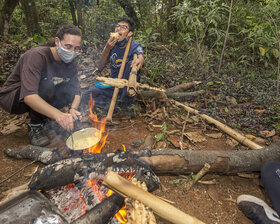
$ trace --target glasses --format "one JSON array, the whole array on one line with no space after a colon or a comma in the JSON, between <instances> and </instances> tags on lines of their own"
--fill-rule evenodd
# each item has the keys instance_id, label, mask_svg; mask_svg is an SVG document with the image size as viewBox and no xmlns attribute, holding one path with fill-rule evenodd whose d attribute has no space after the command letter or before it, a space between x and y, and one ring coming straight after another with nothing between
<instances>
[{"instance_id":1,"label":"glasses","mask_svg":"<svg viewBox=\"0 0 280 224\"><path fill-rule=\"evenodd\" d=\"M119 28L122 30L127 30L128 28L128 27L124 25L116 24L115 27L116 29Z\"/></svg>"},{"instance_id":2,"label":"glasses","mask_svg":"<svg viewBox=\"0 0 280 224\"><path fill-rule=\"evenodd\" d=\"M64 44L60 42L62 46L66 49L70 51L74 51L73 50L78 53L82 50L81 49L79 46L73 47L73 45L69 44Z\"/></svg>"}]
</instances>

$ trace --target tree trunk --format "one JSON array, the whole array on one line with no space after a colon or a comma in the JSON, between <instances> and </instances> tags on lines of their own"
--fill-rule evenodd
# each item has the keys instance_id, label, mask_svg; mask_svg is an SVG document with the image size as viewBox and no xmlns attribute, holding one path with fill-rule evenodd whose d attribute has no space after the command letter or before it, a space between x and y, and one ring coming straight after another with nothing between
<instances>
[{"instance_id":1,"label":"tree trunk","mask_svg":"<svg viewBox=\"0 0 280 224\"><path fill-rule=\"evenodd\" d=\"M117 0L120 5L124 10L127 16L133 19L136 25L136 27L139 27L140 25L140 21L139 21L136 13L131 4L132 3L127 0Z\"/></svg>"},{"instance_id":2,"label":"tree trunk","mask_svg":"<svg viewBox=\"0 0 280 224\"><path fill-rule=\"evenodd\" d=\"M25 158L46 162L57 162L46 167L36 172L33 176L29 188L36 190L45 190L50 189L56 186L63 186L85 178L85 176L93 178L99 175L103 175L110 169L125 172L132 172L129 170L139 170L143 165L147 170L149 165L156 174L188 174L192 172L197 172L202 169L205 163L212 165L208 172L214 172L224 174L235 174L241 172L251 172L260 171L261 167L267 162L274 161L280 161L280 144L275 144L266 148L255 150L231 151L209 151L205 150L201 151L167 150L146 150L130 152L101 153L97 154L85 154L78 158L71 158L59 161L57 153L47 148L37 147L39 149L36 152L36 146L32 146L34 153L30 153L30 145L24 149L5 149L6 154L15 158ZM14 151L17 151L18 156L16 157ZM45 149L43 152L41 149ZM27 152L23 153L24 150Z\"/></svg>"},{"instance_id":3,"label":"tree trunk","mask_svg":"<svg viewBox=\"0 0 280 224\"><path fill-rule=\"evenodd\" d=\"M2 8L0 12L0 36L6 36L8 34L9 26L9 22L13 12L16 6L18 5L19 1L20 0L5 0Z\"/></svg>"},{"instance_id":4,"label":"tree trunk","mask_svg":"<svg viewBox=\"0 0 280 224\"><path fill-rule=\"evenodd\" d=\"M82 31L83 29L83 16L81 4L78 3L76 6L77 6L77 12L78 22L78 26Z\"/></svg>"},{"instance_id":5,"label":"tree trunk","mask_svg":"<svg viewBox=\"0 0 280 224\"><path fill-rule=\"evenodd\" d=\"M68 0L69 6L70 6L70 10L72 18L73 23L76 27L78 25L76 17L75 9L76 7L75 8L75 4L74 0Z\"/></svg>"},{"instance_id":6,"label":"tree trunk","mask_svg":"<svg viewBox=\"0 0 280 224\"><path fill-rule=\"evenodd\" d=\"M36 5L34 0L22 0L20 1L25 15L25 21L27 28L28 34L29 36L33 36L35 34L42 34L41 29L39 25L39 19L37 10Z\"/></svg>"}]
</instances>

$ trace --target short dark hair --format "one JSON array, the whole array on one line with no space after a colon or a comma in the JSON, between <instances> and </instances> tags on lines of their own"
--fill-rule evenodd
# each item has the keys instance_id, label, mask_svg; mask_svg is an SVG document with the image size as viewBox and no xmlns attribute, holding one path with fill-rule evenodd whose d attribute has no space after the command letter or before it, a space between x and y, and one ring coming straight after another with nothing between
<instances>
[{"instance_id":1,"label":"short dark hair","mask_svg":"<svg viewBox=\"0 0 280 224\"><path fill-rule=\"evenodd\" d=\"M120 18L117 22L125 22L129 24L129 31L133 32L135 28L135 23L133 19L128 17L122 17L124 18Z\"/></svg>"},{"instance_id":2,"label":"short dark hair","mask_svg":"<svg viewBox=\"0 0 280 224\"><path fill-rule=\"evenodd\" d=\"M61 40L63 40L65 34L69 34L73 35L82 36L81 31L78 27L72 24L65 24L67 25L62 25L62 26L58 28L56 35L56 37L57 37Z\"/></svg>"}]
</instances>

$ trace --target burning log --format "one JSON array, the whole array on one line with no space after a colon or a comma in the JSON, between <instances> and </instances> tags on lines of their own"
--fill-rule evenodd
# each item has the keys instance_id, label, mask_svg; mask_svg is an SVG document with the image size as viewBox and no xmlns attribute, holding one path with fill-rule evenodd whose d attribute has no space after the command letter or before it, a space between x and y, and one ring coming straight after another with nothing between
<instances>
[{"instance_id":1,"label":"burning log","mask_svg":"<svg viewBox=\"0 0 280 224\"><path fill-rule=\"evenodd\" d=\"M45 164L52 164L58 161L62 160L62 158L60 154L57 149L54 149L36 146L30 145L26 145L28 146L21 146L17 148L9 148L4 151L6 155L7 155L13 158L20 159L30 159L34 161L39 161ZM65 155L64 158L65 160Z\"/></svg>"},{"instance_id":2,"label":"burning log","mask_svg":"<svg viewBox=\"0 0 280 224\"><path fill-rule=\"evenodd\" d=\"M115 153L101 153L93 154L95 153L84 154L78 158L71 158L64 160L59 161L53 164L51 164L36 172L33 176L30 182L29 187L30 189L39 190L48 190L60 186L62 186L80 181L84 179L101 179L104 177L108 170L112 170L118 173L136 173L141 172L143 178L149 188L150 191L156 189L159 183L158 177L152 171L149 166L142 161L138 160L138 156L127 152L117 152Z\"/></svg>"},{"instance_id":3,"label":"burning log","mask_svg":"<svg viewBox=\"0 0 280 224\"><path fill-rule=\"evenodd\" d=\"M151 209L157 214L163 218L173 223L180 224L187 224L185 223L194 224L204 224L199 220L190 216L178 209L166 202L160 199L151 193L147 192L111 171L109 171L104 180L103 183L104 184L120 194L124 196L130 197L141 202Z\"/></svg>"},{"instance_id":4,"label":"burning log","mask_svg":"<svg viewBox=\"0 0 280 224\"><path fill-rule=\"evenodd\" d=\"M77 219L73 222L70 224L100 224L109 223L109 222L114 215L123 207L124 203L124 198L118 194L114 194L109 197L105 199L100 203L93 208L84 215Z\"/></svg>"}]
</instances>

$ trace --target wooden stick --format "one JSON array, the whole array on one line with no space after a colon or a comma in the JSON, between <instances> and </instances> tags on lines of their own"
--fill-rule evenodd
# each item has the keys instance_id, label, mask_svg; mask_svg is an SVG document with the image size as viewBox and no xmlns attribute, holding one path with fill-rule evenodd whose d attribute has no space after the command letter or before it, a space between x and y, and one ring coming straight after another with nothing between
<instances>
[{"instance_id":1,"label":"wooden stick","mask_svg":"<svg viewBox=\"0 0 280 224\"><path fill-rule=\"evenodd\" d=\"M202 169L195 175L195 179L190 181L190 182L187 183L186 188L187 191L191 189L193 185L207 173L211 167L207 162Z\"/></svg>"},{"instance_id":2,"label":"wooden stick","mask_svg":"<svg viewBox=\"0 0 280 224\"><path fill-rule=\"evenodd\" d=\"M33 161L29 163L24 166L13 173L4 179L5 180L0 181L0 186L2 184L9 179L14 176L18 173L25 169L27 167L35 163L37 161Z\"/></svg>"},{"instance_id":3,"label":"wooden stick","mask_svg":"<svg viewBox=\"0 0 280 224\"><path fill-rule=\"evenodd\" d=\"M138 73L137 65L134 65L132 68L132 69L129 76L127 90L128 95L132 97L136 95L136 91L137 77L137 71ZM133 59L134 60L138 59L137 58L137 54L134 54Z\"/></svg>"},{"instance_id":4,"label":"wooden stick","mask_svg":"<svg viewBox=\"0 0 280 224\"><path fill-rule=\"evenodd\" d=\"M210 123L215 124L218 128L226 133L238 141L242 144L252 149L259 149L263 148L263 147L253 142L241 134L237 132L231 128L212 118L207 115L203 114L200 114L199 111L187 106L188 105L186 105L174 100L169 100L177 106L181 107L182 108L188 112L193 113L200 116L202 118Z\"/></svg>"},{"instance_id":5,"label":"wooden stick","mask_svg":"<svg viewBox=\"0 0 280 224\"><path fill-rule=\"evenodd\" d=\"M116 102L119 90L119 88L115 88L114 91L111 102L108 112L107 116L107 120L112 122L112 117ZM128 54L130 48L131 40L132 42L132 37L130 37L126 47L124 55L120 69L118 76L118 79L120 79L122 78L125 67Z\"/></svg>"},{"instance_id":6,"label":"wooden stick","mask_svg":"<svg viewBox=\"0 0 280 224\"><path fill-rule=\"evenodd\" d=\"M102 183L123 196L127 196L132 198L141 202L152 209L156 213L163 218L173 223L180 224L204 224L201 221L185 213L166 202L160 199L154 195L136 186L124 178L118 175L112 171L109 171Z\"/></svg>"}]
</instances>

